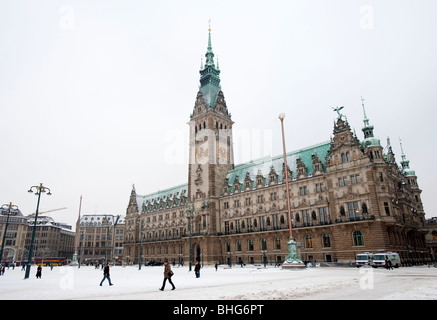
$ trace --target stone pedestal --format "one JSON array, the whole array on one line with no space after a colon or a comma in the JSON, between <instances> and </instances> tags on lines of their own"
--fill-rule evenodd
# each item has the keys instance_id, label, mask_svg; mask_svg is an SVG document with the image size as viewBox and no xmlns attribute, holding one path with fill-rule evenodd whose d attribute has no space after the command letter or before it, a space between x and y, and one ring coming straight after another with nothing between
<instances>
[{"instance_id":1,"label":"stone pedestal","mask_svg":"<svg viewBox=\"0 0 437 320\"><path fill-rule=\"evenodd\" d=\"M282 269L297 269L295 270L303 269L305 268L305 264L303 263L297 250L297 246L296 242L293 238L289 238L291 239L287 242L288 246L288 255L285 260L285 261L282 265Z\"/></svg>"}]
</instances>

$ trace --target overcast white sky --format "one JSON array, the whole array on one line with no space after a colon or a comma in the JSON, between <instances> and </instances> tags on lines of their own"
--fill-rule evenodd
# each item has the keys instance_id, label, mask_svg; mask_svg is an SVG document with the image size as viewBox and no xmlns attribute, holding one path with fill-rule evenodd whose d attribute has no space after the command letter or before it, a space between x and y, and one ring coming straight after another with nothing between
<instances>
[{"instance_id":1,"label":"overcast white sky","mask_svg":"<svg viewBox=\"0 0 437 320\"><path fill-rule=\"evenodd\" d=\"M399 136L412 169L416 170L427 217L436 216L435 187L437 176L434 163L437 158L435 138L437 89L436 1L369 0L317 1L187 1L112 1L0 0L0 138L2 155L0 159L0 205L12 201L25 215L35 211L37 197L26 192L30 186L42 183L51 188L53 195L41 198L40 211L65 207L69 209L48 214L57 220L75 224L79 208L79 198L83 194L82 213L125 214L133 182L139 194L146 194L187 182L188 123L198 89L200 60L206 52L209 19L211 19L213 52L219 57L222 89L234 122L235 162L239 163L270 154L281 155L280 124L277 115L284 111L287 150L291 151L329 140L336 115L330 106L344 106L343 112L362 140L363 117L360 96L366 99L367 116L384 146L389 135L398 161L401 157Z\"/></svg>"}]
</instances>

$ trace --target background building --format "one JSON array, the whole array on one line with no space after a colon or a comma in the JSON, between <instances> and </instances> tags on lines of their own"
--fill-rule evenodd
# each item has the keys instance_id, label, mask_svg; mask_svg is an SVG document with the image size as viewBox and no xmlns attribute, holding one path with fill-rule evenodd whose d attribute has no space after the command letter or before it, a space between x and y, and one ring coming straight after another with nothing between
<instances>
[{"instance_id":1,"label":"background building","mask_svg":"<svg viewBox=\"0 0 437 320\"><path fill-rule=\"evenodd\" d=\"M362 102L364 116L363 137L361 141L337 108L338 117L335 121L331 140L287 154L287 169L281 156L253 160L236 166L233 161L232 121L220 84L220 68L214 59L209 32L205 64L201 64L199 89L189 123L190 131L188 183L147 195L139 195L132 189L126 216L126 239L123 256L126 262L138 263L141 251L143 261L168 259L175 262L188 260L191 252L192 259L210 263L254 263L282 261L288 253L287 242L289 238L284 175L284 170L289 170L291 195L293 234L300 245L302 259L310 261L345 262L354 261L357 253L364 252L395 251L399 253L404 264L423 262L428 256L425 240L425 217L416 176L402 150L402 160L398 166L389 140L384 148L374 134Z\"/></svg>"},{"instance_id":2,"label":"background building","mask_svg":"<svg viewBox=\"0 0 437 320\"><path fill-rule=\"evenodd\" d=\"M95 215L84 215L80 217L76 232L78 248L76 248L79 262L84 263L102 263L105 261L113 261L116 263L121 263L122 259L124 236L124 218L119 215L93 214Z\"/></svg>"},{"instance_id":3,"label":"background building","mask_svg":"<svg viewBox=\"0 0 437 320\"><path fill-rule=\"evenodd\" d=\"M23 215L19 209L15 211L15 214L10 216L8 225L6 233L3 256L1 263L11 263L16 260L21 258L25 252L24 245L26 236L27 228L27 219ZM4 237L6 227L7 215L3 214L3 210L0 210L0 247Z\"/></svg>"},{"instance_id":4,"label":"background building","mask_svg":"<svg viewBox=\"0 0 437 320\"><path fill-rule=\"evenodd\" d=\"M426 224L428 232L426 235L426 239L427 245L428 246L431 257L430 257L433 261L437 261L437 217L432 217L434 218L427 219L427 224Z\"/></svg>"},{"instance_id":5,"label":"background building","mask_svg":"<svg viewBox=\"0 0 437 320\"><path fill-rule=\"evenodd\" d=\"M56 222L53 218L46 216L38 216L36 224L35 223L34 216L31 215L27 217L27 229L24 248L27 253L30 248L33 228L36 227L35 238L33 250L35 259L56 258L63 258L70 260L74 252L74 244L75 234L72 230L72 227L63 223Z\"/></svg>"}]
</instances>

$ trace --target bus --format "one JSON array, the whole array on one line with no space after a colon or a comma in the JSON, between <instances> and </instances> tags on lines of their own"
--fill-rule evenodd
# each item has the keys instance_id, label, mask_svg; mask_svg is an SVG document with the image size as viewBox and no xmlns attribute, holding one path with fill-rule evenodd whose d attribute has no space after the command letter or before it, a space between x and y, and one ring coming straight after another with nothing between
<instances>
[{"instance_id":1,"label":"bus","mask_svg":"<svg viewBox=\"0 0 437 320\"><path fill-rule=\"evenodd\" d=\"M67 264L67 259L65 258L45 258L43 259L39 258L35 258L34 260L34 264L38 265L49 266L53 265L54 266L62 266Z\"/></svg>"}]
</instances>

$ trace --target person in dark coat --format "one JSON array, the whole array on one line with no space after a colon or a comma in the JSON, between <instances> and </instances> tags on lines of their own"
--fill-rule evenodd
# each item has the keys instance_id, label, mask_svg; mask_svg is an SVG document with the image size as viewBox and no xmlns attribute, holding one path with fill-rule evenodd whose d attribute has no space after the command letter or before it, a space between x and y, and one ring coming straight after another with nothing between
<instances>
[{"instance_id":1,"label":"person in dark coat","mask_svg":"<svg viewBox=\"0 0 437 320\"><path fill-rule=\"evenodd\" d=\"M195 271L196 278L199 278L200 276L200 269L201 267L199 262L197 260L195 266L194 272Z\"/></svg>"},{"instance_id":2,"label":"person in dark coat","mask_svg":"<svg viewBox=\"0 0 437 320\"><path fill-rule=\"evenodd\" d=\"M171 267L168 262L168 260L165 260L164 263L165 268L164 269L164 278L162 286L159 290L163 291L164 290L167 279L168 279L170 284L172 285L172 289L170 290L175 290L175 287L171 279L173 272L171 271Z\"/></svg>"},{"instance_id":3,"label":"person in dark coat","mask_svg":"<svg viewBox=\"0 0 437 320\"><path fill-rule=\"evenodd\" d=\"M104 276L100 284L101 287L105 279L108 279L109 283L110 286L114 285L111 282L110 276L109 263L107 263L105 268L104 269Z\"/></svg>"},{"instance_id":4,"label":"person in dark coat","mask_svg":"<svg viewBox=\"0 0 437 320\"><path fill-rule=\"evenodd\" d=\"M42 272L42 267L40 264L37 269L36 278L40 278L41 280Z\"/></svg>"}]
</instances>

